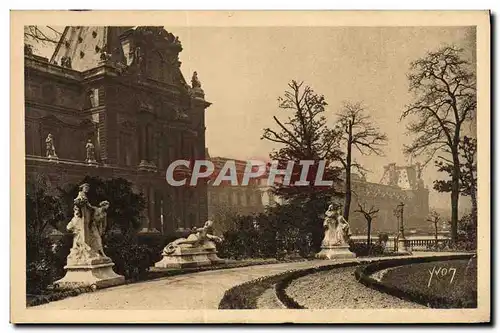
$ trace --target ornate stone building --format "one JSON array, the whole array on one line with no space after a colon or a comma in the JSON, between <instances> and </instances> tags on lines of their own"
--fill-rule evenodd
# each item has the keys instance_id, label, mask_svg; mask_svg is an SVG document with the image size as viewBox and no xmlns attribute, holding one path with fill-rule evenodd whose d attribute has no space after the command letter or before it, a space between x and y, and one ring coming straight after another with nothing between
<instances>
[{"instance_id":1,"label":"ornate stone building","mask_svg":"<svg viewBox=\"0 0 500 333\"><path fill-rule=\"evenodd\" d=\"M393 211L400 202L404 202L404 226L407 233L411 233L412 230L423 232L430 230L431 226L426 220L429 213L429 190L425 187L420 174L421 169L419 165L403 166L396 166L395 162L384 167L384 173L380 183L372 183L368 182L363 178L357 175L352 176L352 186L353 194L351 203L349 220L353 234L366 234L366 222L362 214L355 211L359 209L358 203L365 204L369 209L372 205L376 208L380 210L372 224L372 233L375 237L377 232L384 232L396 234L398 229L398 223Z\"/></svg>"},{"instance_id":2,"label":"ornate stone building","mask_svg":"<svg viewBox=\"0 0 500 333\"><path fill-rule=\"evenodd\" d=\"M205 99L196 71L189 86L180 70L179 53L183 48L177 37L160 27L66 27L52 57L48 59L34 55L29 46L25 48L25 98L26 174L45 173L54 184L79 183L87 174L104 178L123 177L132 182L137 190L143 193L147 201L147 207L144 213L144 231L161 231L165 233L197 224L207 218L207 188L202 184L196 187L170 187L165 180L165 171L171 161L179 159L205 159L205 110L210 104ZM96 162L88 161L88 143L92 143ZM48 155L52 144L58 158ZM45 140L52 134L52 143Z\"/></svg>"}]
</instances>

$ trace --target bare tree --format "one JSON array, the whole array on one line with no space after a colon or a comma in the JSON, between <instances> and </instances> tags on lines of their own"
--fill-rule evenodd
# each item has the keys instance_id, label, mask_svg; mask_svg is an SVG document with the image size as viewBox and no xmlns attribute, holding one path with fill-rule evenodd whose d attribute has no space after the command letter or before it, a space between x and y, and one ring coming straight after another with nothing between
<instances>
[{"instance_id":1,"label":"bare tree","mask_svg":"<svg viewBox=\"0 0 500 333\"><path fill-rule=\"evenodd\" d=\"M56 44L59 42L62 32L53 27L49 26L24 26L24 35L25 41L33 41L45 43L49 43Z\"/></svg>"},{"instance_id":2,"label":"bare tree","mask_svg":"<svg viewBox=\"0 0 500 333\"><path fill-rule=\"evenodd\" d=\"M360 208L354 211L363 214L364 217L367 223L367 242L368 246L370 245L371 241L371 231L372 221L377 215L379 211L379 209L375 209L375 208L376 207L372 206L368 209L366 208L366 204L362 204L358 203L358 208Z\"/></svg>"},{"instance_id":3,"label":"bare tree","mask_svg":"<svg viewBox=\"0 0 500 333\"><path fill-rule=\"evenodd\" d=\"M437 249L438 243L438 227L441 222L441 218L439 212L438 214L435 210L431 210L431 211L428 216L427 221L432 223L434 227L435 239L435 246Z\"/></svg>"},{"instance_id":4,"label":"bare tree","mask_svg":"<svg viewBox=\"0 0 500 333\"><path fill-rule=\"evenodd\" d=\"M352 195L351 184L351 175L354 167L363 174L366 170L359 164L353 160L353 148L363 155L371 155L369 154L383 155L382 147L387 143L387 136L383 133L374 125L373 121L361 103L357 103L345 103L338 117L337 131L341 138L341 143L345 145L345 151L340 161L345 171L345 187L344 218L348 220Z\"/></svg>"},{"instance_id":5,"label":"bare tree","mask_svg":"<svg viewBox=\"0 0 500 333\"><path fill-rule=\"evenodd\" d=\"M326 119L324 115L327 104L323 95L317 93L310 87L301 82L291 81L283 95L278 98L278 106L283 116L278 117L274 116L275 129L265 127L262 138L280 145L280 149L273 151L270 155L271 159L277 161L281 169L286 168L289 161L298 162L302 160L315 161L309 167L306 180L310 184L303 186L294 186L295 181L300 179L302 172L302 166L295 163L296 168L292 171L292 175L290 185L277 185L273 187L273 192L279 196L286 199L287 204L296 204L306 213L303 228L312 234L313 249L319 249L323 236L322 220L317 212L325 209L332 196L336 195L335 185L340 183L340 168L334 164L341 154L338 148L338 138L334 129L328 127ZM330 180L334 181L334 186L314 186L320 161L325 161L325 168L323 176L323 180Z\"/></svg>"},{"instance_id":6,"label":"bare tree","mask_svg":"<svg viewBox=\"0 0 500 333\"><path fill-rule=\"evenodd\" d=\"M413 62L408 76L409 82L409 89L414 95L414 100L403 112L401 119L410 118L410 122L407 128L408 132L416 136L411 144L404 147L405 154L414 157L425 155L424 167L439 152L439 158L451 164L451 230L452 242L456 242L457 238L458 208L458 200L460 192L460 171L459 148L462 127L465 121L473 119L476 108L476 93L475 76L469 67L469 63L461 57L464 50L451 46L446 46L434 52L430 52L424 57Z\"/></svg>"},{"instance_id":7,"label":"bare tree","mask_svg":"<svg viewBox=\"0 0 500 333\"><path fill-rule=\"evenodd\" d=\"M323 95L316 94L312 88L294 80L289 85L283 96L278 98L279 108L289 114L286 120L280 120L277 116L273 117L278 129L265 128L262 138L279 144L283 146L277 151L273 151L270 155L273 160L277 160L283 168L290 161L311 160L317 162L326 160L325 178L337 181L339 169L333 166L333 162L338 159L341 153L337 148L339 139L334 130L327 127L324 114L327 104ZM319 189L314 187L312 181L310 186L282 186L277 190L277 194L287 197L295 197L303 194L307 195L319 191L332 193L332 189ZM315 175L314 164L309 170L308 180L313 180ZM294 170L292 178L298 180L301 168Z\"/></svg>"},{"instance_id":8,"label":"bare tree","mask_svg":"<svg viewBox=\"0 0 500 333\"><path fill-rule=\"evenodd\" d=\"M464 135L459 144L460 162L460 193L464 196L470 196L472 207L472 221L475 225L477 222L477 163L476 159L477 149L477 140ZM451 192L452 184L450 179L444 180L434 180L434 189L440 192ZM453 171L453 164L447 161L440 159L435 161L438 171L447 173L451 178Z\"/></svg>"}]
</instances>

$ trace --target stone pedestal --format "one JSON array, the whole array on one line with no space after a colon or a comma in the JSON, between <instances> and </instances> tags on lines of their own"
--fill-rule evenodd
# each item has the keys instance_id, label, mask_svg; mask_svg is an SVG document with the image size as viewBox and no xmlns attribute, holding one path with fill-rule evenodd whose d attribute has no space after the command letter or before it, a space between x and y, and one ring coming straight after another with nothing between
<instances>
[{"instance_id":1,"label":"stone pedestal","mask_svg":"<svg viewBox=\"0 0 500 333\"><path fill-rule=\"evenodd\" d=\"M323 247L322 248L320 252L316 254L316 258L321 259L326 259L330 260L334 259L353 258L357 257L354 253L349 250L349 246L347 245L337 245L339 246Z\"/></svg>"},{"instance_id":2,"label":"stone pedestal","mask_svg":"<svg viewBox=\"0 0 500 333\"><path fill-rule=\"evenodd\" d=\"M225 263L225 260L218 257L217 255L217 251L213 250L208 250L202 247L177 247L173 253L163 256L163 259L155 264L155 268L189 268L206 266L210 265L221 264Z\"/></svg>"},{"instance_id":3,"label":"stone pedestal","mask_svg":"<svg viewBox=\"0 0 500 333\"><path fill-rule=\"evenodd\" d=\"M154 172L158 170L157 169L156 165L152 162L147 161L145 160L141 160L140 165L139 163L138 169L142 171L150 171Z\"/></svg>"},{"instance_id":4,"label":"stone pedestal","mask_svg":"<svg viewBox=\"0 0 500 333\"><path fill-rule=\"evenodd\" d=\"M96 166L96 167L98 166L98 162L95 160L88 160L86 161L88 165L92 166Z\"/></svg>"},{"instance_id":5,"label":"stone pedestal","mask_svg":"<svg viewBox=\"0 0 500 333\"><path fill-rule=\"evenodd\" d=\"M125 280L124 276L119 275L114 272L112 268L114 264L111 259L106 257L92 260L87 264L72 265L68 265L64 267L66 270L66 275L61 279L53 283L54 288L59 289L71 289L85 287L90 287L97 289L123 284Z\"/></svg>"},{"instance_id":6,"label":"stone pedestal","mask_svg":"<svg viewBox=\"0 0 500 333\"><path fill-rule=\"evenodd\" d=\"M406 239L403 237L398 239L398 249L397 253L404 254L410 254L410 251L406 245Z\"/></svg>"}]
</instances>

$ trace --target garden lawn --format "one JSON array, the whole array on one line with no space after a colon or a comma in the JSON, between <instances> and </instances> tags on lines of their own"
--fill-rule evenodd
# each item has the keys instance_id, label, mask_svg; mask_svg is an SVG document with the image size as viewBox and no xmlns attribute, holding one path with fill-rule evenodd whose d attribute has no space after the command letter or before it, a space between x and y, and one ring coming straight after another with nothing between
<instances>
[{"instance_id":1,"label":"garden lawn","mask_svg":"<svg viewBox=\"0 0 500 333\"><path fill-rule=\"evenodd\" d=\"M411 296L426 300L430 303L429 305L435 308L473 308L477 307L477 267L476 258L470 260L456 260L411 264L392 268L387 270L381 279L381 283L387 286L398 289Z\"/></svg>"}]
</instances>

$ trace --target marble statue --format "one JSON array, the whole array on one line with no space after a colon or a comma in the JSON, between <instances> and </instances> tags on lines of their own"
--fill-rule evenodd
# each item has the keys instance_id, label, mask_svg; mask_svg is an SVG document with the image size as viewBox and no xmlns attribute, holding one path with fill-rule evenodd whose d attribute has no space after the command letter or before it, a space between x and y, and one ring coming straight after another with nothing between
<instances>
[{"instance_id":1,"label":"marble statue","mask_svg":"<svg viewBox=\"0 0 500 333\"><path fill-rule=\"evenodd\" d=\"M86 144L86 162L89 163L96 163L95 154L95 147L91 140L92 139L89 139Z\"/></svg>"},{"instance_id":2,"label":"marble statue","mask_svg":"<svg viewBox=\"0 0 500 333\"><path fill-rule=\"evenodd\" d=\"M89 237L91 249L101 257L107 257L104 252L104 250L102 242L102 238L106 230L107 224L107 210L109 209L110 205L108 201L103 201L99 203L99 207L95 207L94 210L92 219L89 224L89 229L90 237Z\"/></svg>"},{"instance_id":3,"label":"marble statue","mask_svg":"<svg viewBox=\"0 0 500 333\"><path fill-rule=\"evenodd\" d=\"M107 258L104 252L102 244L102 238L106 225L106 219L107 211L110 206L109 201L102 201L97 208L93 206L88 202L87 194L90 188L89 184L86 183L81 185L78 195L74 200L74 214L72 219L67 226L67 230L73 233L74 237L73 242L73 246L68 257L68 262L76 264L81 264L93 259Z\"/></svg>"},{"instance_id":4,"label":"marble statue","mask_svg":"<svg viewBox=\"0 0 500 333\"><path fill-rule=\"evenodd\" d=\"M54 139L52 135L52 134L49 133L45 141L46 143L46 156L49 158L57 158L57 156L55 148Z\"/></svg>"},{"instance_id":5,"label":"marble statue","mask_svg":"<svg viewBox=\"0 0 500 333\"><path fill-rule=\"evenodd\" d=\"M102 201L97 208L92 206L89 201L87 195L90 189L89 184L85 183L80 186L78 196L74 199L73 216L66 229L73 234L73 245L67 258L66 273L65 277L55 282L55 288L68 289L86 286L92 286L96 288L120 284L124 282L124 277L115 273L112 269L114 265L111 259L105 255L102 240L107 224L107 211L111 204L107 201Z\"/></svg>"},{"instance_id":6,"label":"marble statue","mask_svg":"<svg viewBox=\"0 0 500 333\"><path fill-rule=\"evenodd\" d=\"M180 238L168 244L163 250L162 255L167 255L173 253L177 247L202 247L211 249L215 249L215 245L214 242L219 242L223 240L220 237L209 234L211 228L213 227L213 221L209 220L205 222L204 227L198 228L194 228L193 232L186 238Z\"/></svg>"},{"instance_id":7,"label":"marble statue","mask_svg":"<svg viewBox=\"0 0 500 333\"><path fill-rule=\"evenodd\" d=\"M346 220L342 215L341 206L336 207L331 203L325 213L325 217L323 225L325 229L324 236L321 246L321 251L315 257L322 259L347 258L355 257L354 253L350 252L348 243L351 235L349 223Z\"/></svg>"},{"instance_id":8,"label":"marble statue","mask_svg":"<svg viewBox=\"0 0 500 333\"><path fill-rule=\"evenodd\" d=\"M325 217L323 225L325 227L325 231L324 238L322 242L322 247L328 247L338 245L344 245L348 243L350 236L350 228L349 224L345 219L341 213L340 208L335 209L333 205L329 205L328 209L325 214Z\"/></svg>"},{"instance_id":9,"label":"marble statue","mask_svg":"<svg viewBox=\"0 0 500 333\"><path fill-rule=\"evenodd\" d=\"M218 257L215 243L223 241L220 237L215 236L210 233L213 226L213 221L207 220L202 228L194 228L192 233L187 238L180 238L170 243L163 249L162 253L163 259L155 264L155 267L160 268L174 268L195 267L222 263L225 261Z\"/></svg>"}]
</instances>

